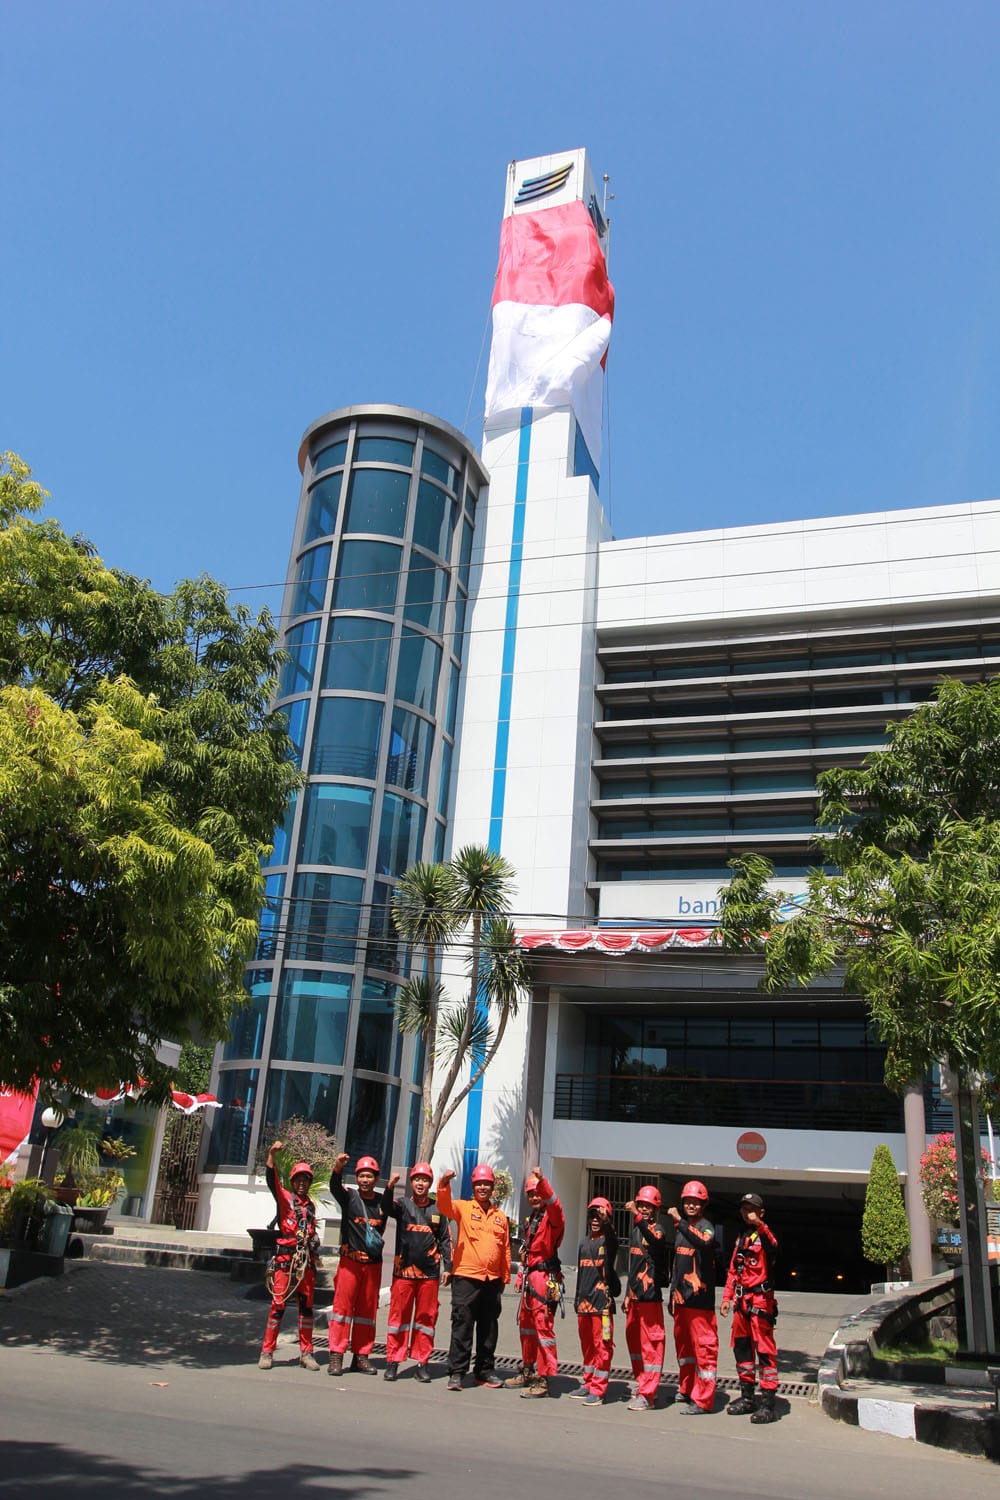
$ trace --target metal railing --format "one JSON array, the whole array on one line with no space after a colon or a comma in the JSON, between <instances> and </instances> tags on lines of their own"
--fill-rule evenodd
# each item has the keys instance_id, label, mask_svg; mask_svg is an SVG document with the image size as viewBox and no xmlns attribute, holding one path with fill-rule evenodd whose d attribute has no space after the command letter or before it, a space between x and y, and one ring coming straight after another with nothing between
<instances>
[{"instance_id":1,"label":"metal railing","mask_svg":"<svg viewBox=\"0 0 1000 1500\"><path fill-rule=\"evenodd\" d=\"M647 1124L664 1123L804 1129L903 1132L902 1101L882 1084L860 1082L739 1078L561 1074L556 1077L554 1116L558 1119L617 1121Z\"/></svg>"}]
</instances>

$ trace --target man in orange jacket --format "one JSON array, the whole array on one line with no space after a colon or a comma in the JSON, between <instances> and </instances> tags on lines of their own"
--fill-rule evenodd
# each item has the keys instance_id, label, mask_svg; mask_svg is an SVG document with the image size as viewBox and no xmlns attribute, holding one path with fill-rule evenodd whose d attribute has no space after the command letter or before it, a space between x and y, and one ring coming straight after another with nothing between
<instances>
[{"instance_id":1,"label":"man in orange jacket","mask_svg":"<svg viewBox=\"0 0 1000 1500\"><path fill-rule=\"evenodd\" d=\"M456 1172L449 1170L440 1175L435 1199L440 1213L458 1224L452 1267L452 1329L448 1357L448 1391L460 1391L469 1366L474 1334L476 1347L473 1371L476 1384L492 1389L502 1386L494 1368L502 1290L510 1279L511 1254L507 1218L492 1202L495 1179L492 1167L480 1164L472 1172L473 1199L452 1200L450 1184Z\"/></svg>"}]
</instances>

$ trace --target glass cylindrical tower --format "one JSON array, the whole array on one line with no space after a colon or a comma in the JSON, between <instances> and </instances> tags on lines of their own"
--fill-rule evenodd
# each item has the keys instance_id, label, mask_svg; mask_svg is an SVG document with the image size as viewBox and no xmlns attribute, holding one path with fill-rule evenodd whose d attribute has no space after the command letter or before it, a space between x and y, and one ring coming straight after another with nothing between
<instances>
[{"instance_id":1,"label":"glass cylindrical tower","mask_svg":"<svg viewBox=\"0 0 1000 1500\"><path fill-rule=\"evenodd\" d=\"M372 1152L384 1168L410 1160L419 1118L421 1047L397 1030L392 1003L409 961L390 921L392 885L413 862L443 859L477 499L488 478L476 453L459 431L426 414L402 407L374 405L335 410L307 428L298 456L303 479L283 608L285 664L275 702L288 716L290 734L307 780L279 830L265 873L266 897L257 956L245 977L250 1000L217 1058L216 1093L223 1106L215 1112L205 1166L208 1173L247 1170L263 1135L292 1114L322 1123L352 1156Z\"/></svg>"}]
</instances>

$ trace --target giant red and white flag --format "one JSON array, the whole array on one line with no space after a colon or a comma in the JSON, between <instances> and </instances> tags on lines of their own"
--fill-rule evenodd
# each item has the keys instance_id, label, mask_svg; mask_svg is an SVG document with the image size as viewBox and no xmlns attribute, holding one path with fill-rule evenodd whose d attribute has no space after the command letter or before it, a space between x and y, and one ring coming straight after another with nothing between
<instances>
[{"instance_id":1,"label":"giant red and white flag","mask_svg":"<svg viewBox=\"0 0 1000 1500\"><path fill-rule=\"evenodd\" d=\"M29 1134L37 1097L37 1086L33 1091L23 1094L7 1090L0 1090L0 1165L5 1165L15 1159L21 1146Z\"/></svg>"},{"instance_id":2,"label":"giant red and white flag","mask_svg":"<svg viewBox=\"0 0 1000 1500\"><path fill-rule=\"evenodd\" d=\"M486 426L523 407L550 409L568 406L573 410L595 466L600 460L604 367L613 317L614 297L601 244L589 209L579 196L550 206L535 206L551 189L544 185L557 176L556 172L534 180L544 186L533 190L530 178L521 188L502 223L500 253L493 299L493 330L486 395ZM572 179L567 177L559 195L572 190Z\"/></svg>"}]
</instances>

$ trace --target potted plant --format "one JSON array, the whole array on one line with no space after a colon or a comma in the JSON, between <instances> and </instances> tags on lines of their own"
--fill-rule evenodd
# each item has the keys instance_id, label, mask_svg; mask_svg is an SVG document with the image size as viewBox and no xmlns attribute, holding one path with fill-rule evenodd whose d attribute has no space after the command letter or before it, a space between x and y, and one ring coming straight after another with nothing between
<instances>
[{"instance_id":1,"label":"potted plant","mask_svg":"<svg viewBox=\"0 0 1000 1500\"><path fill-rule=\"evenodd\" d=\"M68 1230L69 1210L54 1204L52 1189L40 1179L26 1179L0 1188L0 1287L14 1287L37 1276L61 1274Z\"/></svg>"},{"instance_id":2,"label":"potted plant","mask_svg":"<svg viewBox=\"0 0 1000 1500\"><path fill-rule=\"evenodd\" d=\"M57 1135L55 1143L59 1153L59 1170L55 1176L56 1200L74 1206L81 1191L80 1184L100 1170L99 1132L92 1127L78 1123L64 1126Z\"/></svg>"},{"instance_id":3,"label":"potted plant","mask_svg":"<svg viewBox=\"0 0 1000 1500\"><path fill-rule=\"evenodd\" d=\"M99 1151L109 1164L102 1166L99 1159L95 1169L77 1177L78 1194L74 1209L73 1229L77 1232L104 1233L108 1213L125 1187L125 1175L120 1164L137 1154L135 1148L128 1145L121 1136L100 1140Z\"/></svg>"},{"instance_id":4,"label":"potted plant","mask_svg":"<svg viewBox=\"0 0 1000 1500\"><path fill-rule=\"evenodd\" d=\"M288 1172L296 1161L309 1161L314 1173L310 1194L317 1203L328 1189L330 1173L338 1153L337 1141L325 1128L316 1122L295 1116L274 1124L267 1122L262 1129L255 1165L258 1175L264 1175L267 1154L271 1141L282 1140L282 1149L276 1156L275 1166L280 1181L288 1186ZM277 1218L275 1214L266 1228L248 1228L255 1260L266 1260L275 1252L277 1233Z\"/></svg>"}]
</instances>

